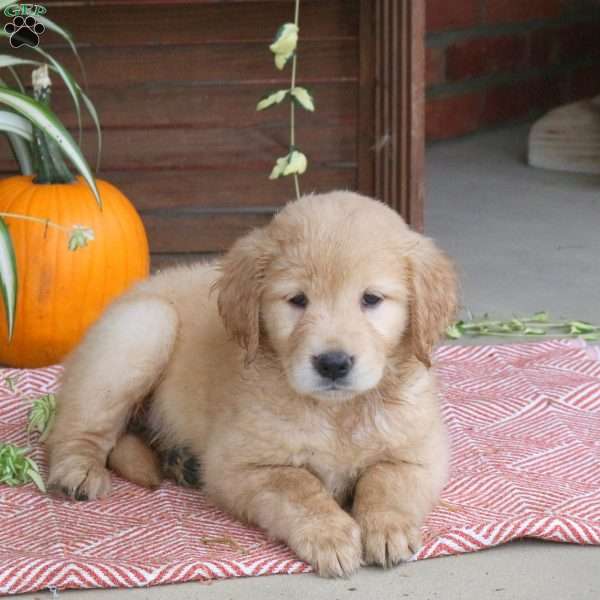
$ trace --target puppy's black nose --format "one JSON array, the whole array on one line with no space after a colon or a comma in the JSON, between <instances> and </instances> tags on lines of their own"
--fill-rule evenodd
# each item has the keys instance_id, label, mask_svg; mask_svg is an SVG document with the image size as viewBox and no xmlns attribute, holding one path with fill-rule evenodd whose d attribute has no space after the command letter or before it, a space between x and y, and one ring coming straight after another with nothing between
<instances>
[{"instance_id":1,"label":"puppy's black nose","mask_svg":"<svg viewBox=\"0 0 600 600\"><path fill-rule=\"evenodd\" d=\"M344 352L336 351L321 354L313 357L313 364L316 371L323 377L333 380L339 379L347 375L353 366L354 358Z\"/></svg>"}]
</instances>

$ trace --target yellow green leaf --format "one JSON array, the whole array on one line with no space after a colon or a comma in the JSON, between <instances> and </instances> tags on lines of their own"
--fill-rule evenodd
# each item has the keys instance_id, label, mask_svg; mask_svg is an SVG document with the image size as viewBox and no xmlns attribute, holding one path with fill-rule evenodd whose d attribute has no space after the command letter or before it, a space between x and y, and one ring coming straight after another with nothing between
<instances>
[{"instance_id":1,"label":"yellow green leaf","mask_svg":"<svg viewBox=\"0 0 600 600\"><path fill-rule=\"evenodd\" d=\"M306 170L308 162L306 157L301 151L294 150L289 156L288 162L283 171L283 175L299 174L303 174Z\"/></svg>"},{"instance_id":2,"label":"yellow green leaf","mask_svg":"<svg viewBox=\"0 0 600 600\"><path fill-rule=\"evenodd\" d=\"M37 464L33 463L34 469L33 467L27 470L26 475L38 488L42 492L46 492L46 488L43 480L37 469Z\"/></svg>"},{"instance_id":3,"label":"yellow green leaf","mask_svg":"<svg viewBox=\"0 0 600 600\"><path fill-rule=\"evenodd\" d=\"M283 173L288 164L289 158L289 154L284 157L278 158L274 167L269 177L269 179L273 180L279 178Z\"/></svg>"},{"instance_id":4,"label":"yellow green leaf","mask_svg":"<svg viewBox=\"0 0 600 600\"><path fill-rule=\"evenodd\" d=\"M575 334L594 333L597 328L593 325L589 323L581 321L572 321L569 323L570 329L570 333Z\"/></svg>"},{"instance_id":5,"label":"yellow green leaf","mask_svg":"<svg viewBox=\"0 0 600 600\"><path fill-rule=\"evenodd\" d=\"M27 456L29 449L18 447L12 444L0 442L0 484L4 483L10 486L17 486L33 482L41 491L45 491L45 486L40 474L38 466L35 461Z\"/></svg>"},{"instance_id":6,"label":"yellow green leaf","mask_svg":"<svg viewBox=\"0 0 600 600\"><path fill-rule=\"evenodd\" d=\"M88 241L94 240L94 232L92 229L79 225L74 225L70 232L70 235L68 243L68 248L70 251L74 251L78 249L87 246Z\"/></svg>"},{"instance_id":7,"label":"yellow green leaf","mask_svg":"<svg viewBox=\"0 0 600 600\"><path fill-rule=\"evenodd\" d=\"M457 323L454 323L447 328L446 333L447 338L452 339L460 339L463 335Z\"/></svg>"},{"instance_id":8,"label":"yellow green leaf","mask_svg":"<svg viewBox=\"0 0 600 600\"><path fill-rule=\"evenodd\" d=\"M547 311L539 311L541 312L537 312L532 316L531 320L537 322L547 322L549 317L549 315Z\"/></svg>"},{"instance_id":9,"label":"yellow green leaf","mask_svg":"<svg viewBox=\"0 0 600 600\"><path fill-rule=\"evenodd\" d=\"M33 403L28 416L28 424L27 431L28 437L34 430L40 434L39 441L44 441L47 437L52 427L54 421L56 410L56 400L54 394L46 394L46 395L36 399Z\"/></svg>"},{"instance_id":10,"label":"yellow green leaf","mask_svg":"<svg viewBox=\"0 0 600 600\"><path fill-rule=\"evenodd\" d=\"M296 101L301 106L305 109L312 112L315 110L314 100L312 96L306 88L296 86L291 92L291 94Z\"/></svg>"},{"instance_id":11,"label":"yellow green leaf","mask_svg":"<svg viewBox=\"0 0 600 600\"><path fill-rule=\"evenodd\" d=\"M579 336L586 341L589 341L596 342L600 341L600 333L590 333L586 334Z\"/></svg>"},{"instance_id":12,"label":"yellow green leaf","mask_svg":"<svg viewBox=\"0 0 600 600\"><path fill-rule=\"evenodd\" d=\"M542 328L536 327L526 327L522 332L526 335L544 335L546 334L546 330Z\"/></svg>"},{"instance_id":13,"label":"yellow green leaf","mask_svg":"<svg viewBox=\"0 0 600 600\"><path fill-rule=\"evenodd\" d=\"M272 52L277 55L289 55L293 53L297 45L299 28L293 23L284 23L279 29L276 34L274 42L269 47Z\"/></svg>"},{"instance_id":14,"label":"yellow green leaf","mask_svg":"<svg viewBox=\"0 0 600 600\"><path fill-rule=\"evenodd\" d=\"M292 53L284 55L285 54L276 54L275 57L275 63L276 67L280 70L284 70L283 69L288 61L293 55L293 53Z\"/></svg>"},{"instance_id":15,"label":"yellow green leaf","mask_svg":"<svg viewBox=\"0 0 600 600\"><path fill-rule=\"evenodd\" d=\"M285 98L290 90L279 90L269 94L262 98L258 103L256 109L257 111L261 111L273 105L281 103Z\"/></svg>"}]
</instances>

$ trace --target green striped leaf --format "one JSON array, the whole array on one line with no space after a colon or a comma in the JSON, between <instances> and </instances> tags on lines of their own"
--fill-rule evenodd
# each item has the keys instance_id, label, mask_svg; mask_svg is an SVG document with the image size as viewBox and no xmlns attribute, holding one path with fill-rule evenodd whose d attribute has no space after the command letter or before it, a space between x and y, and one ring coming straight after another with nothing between
<instances>
[{"instance_id":1,"label":"green striped leaf","mask_svg":"<svg viewBox=\"0 0 600 600\"><path fill-rule=\"evenodd\" d=\"M81 120L81 110L77 88L79 87L75 80L68 70L61 65L53 56L38 46L39 47L31 47L31 49L44 57L49 62L52 69L60 75L71 96L75 106L78 125L78 133L81 144L82 121ZM17 65L29 64L39 66L42 62L17 58L10 55L0 55L0 67L6 66L10 67ZM21 93L24 93L24 87L15 73ZM7 33L0 29L0 37L10 37Z\"/></svg>"},{"instance_id":2,"label":"green striped leaf","mask_svg":"<svg viewBox=\"0 0 600 600\"><path fill-rule=\"evenodd\" d=\"M24 59L10 55L0 55L0 68L16 66L21 65L34 65L39 66L40 62L28 59ZM1 33L0 37L2 37Z\"/></svg>"},{"instance_id":3,"label":"green striped leaf","mask_svg":"<svg viewBox=\"0 0 600 600\"><path fill-rule=\"evenodd\" d=\"M63 67L54 57L39 47L31 48L40 54L50 62L52 69L60 75L71 96L75 106L78 124L78 129L80 144L81 142L82 123L81 116L81 111L78 90L78 85L68 70Z\"/></svg>"},{"instance_id":4,"label":"green striped leaf","mask_svg":"<svg viewBox=\"0 0 600 600\"><path fill-rule=\"evenodd\" d=\"M14 68L14 66L25 65L33 65L38 66L41 64L37 61L15 57L11 55L0 55L0 68L7 68L15 81L20 92L25 94L25 88L20 77ZM6 35L0 32L0 37L6 37ZM4 81L2 85L6 85Z\"/></svg>"},{"instance_id":5,"label":"green striped leaf","mask_svg":"<svg viewBox=\"0 0 600 600\"><path fill-rule=\"evenodd\" d=\"M31 146L20 136L13 133L7 133L8 142L16 160L19 165L19 171L21 171L21 175L34 175L33 166L33 160L31 154Z\"/></svg>"},{"instance_id":6,"label":"green striped leaf","mask_svg":"<svg viewBox=\"0 0 600 600\"><path fill-rule=\"evenodd\" d=\"M46 106L21 93L5 88L0 88L0 102L9 106L29 120L52 138L84 179L93 193L97 203L101 207L101 199L91 170L81 151L70 134L62 124L56 115Z\"/></svg>"},{"instance_id":7,"label":"green striped leaf","mask_svg":"<svg viewBox=\"0 0 600 600\"><path fill-rule=\"evenodd\" d=\"M28 120L13 112L0 110L0 131L4 131L16 134L30 142L33 140L33 133L31 124Z\"/></svg>"},{"instance_id":8,"label":"green striped leaf","mask_svg":"<svg viewBox=\"0 0 600 600\"><path fill-rule=\"evenodd\" d=\"M96 169L96 173L100 171L100 166L102 147L102 133L98 114L94 105L87 95L82 91L81 87L77 85L78 92L83 102L95 125L97 136L97 146Z\"/></svg>"},{"instance_id":9,"label":"green striped leaf","mask_svg":"<svg viewBox=\"0 0 600 600\"><path fill-rule=\"evenodd\" d=\"M32 137L31 124L26 120L27 126L24 137L20 134L7 130L6 134L14 156L19 165L19 168L22 175L34 175L31 147L29 143ZM21 119L23 118L11 111L9 119L14 117ZM0 85L7 87L5 82L0 77ZM0 111L1 114L8 111Z\"/></svg>"},{"instance_id":10,"label":"green striped leaf","mask_svg":"<svg viewBox=\"0 0 600 600\"><path fill-rule=\"evenodd\" d=\"M17 87L21 93L25 93L25 87L19 75L14 67L10 66L9 65L8 69L11 74L17 85Z\"/></svg>"},{"instance_id":11,"label":"green striped leaf","mask_svg":"<svg viewBox=\"0 0 600 600\"><path fill-rule=\"evenodd\" d=\"M33 163L31 151L31 147L28 140L33 136L27 135L23 137L20 135L11 131L7 130L6 133L10 146L16 161L18 162L20 171L22 175L33 175ZM23 118L15 113L8 113L12 117ZM0 77L0 85L7 87L5 82ZM27 125L30 131L31 129L31 124L27 121Z\"/></svg>"},{"instance_id":12,"label":"green striped leaf","mask_svg":"<svg viewBox=\"0 0 600 600\"><path fill-rule=\"evenodd\" d=\"M3 219L0 216L0 290L3 299L9 342L12 337L14 325L18 285L17 276L16 259L12 242L8 229Z\"/></svg>"},{"instance_id":13,"label":"green striped leaf","mask_svg":"<svg viewBox=\"0 0 600 600\"><path fill-rule=\"evenodd\" d=\"M39 15L35 17L38 22L45 26L48 30L52 31L62 37L69 45L76 58L83 77L84 85L87 89L87 75L82 61L74 41L72 34L58 25L53 21L44 16Z\"/></svg>"},{"instance_id":14,"label":"green striped leaf","mask_svg":"<svg viewBox=\"0 0 600 600\"><path fill-rule=\"evenodd\" d=\"M16 161L19 165L19 169L22 175L29 176L34 174L33 162L32 157L31 147L27 141L17 134L7 132L6 134Z\"/></svg>"}]
</instances>

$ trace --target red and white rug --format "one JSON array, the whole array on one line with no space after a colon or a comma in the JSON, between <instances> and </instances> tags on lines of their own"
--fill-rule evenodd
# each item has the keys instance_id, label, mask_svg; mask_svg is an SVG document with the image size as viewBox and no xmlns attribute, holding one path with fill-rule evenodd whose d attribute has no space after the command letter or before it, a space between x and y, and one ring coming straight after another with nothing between
<instances>
[{"instance_id":1,"label":"red and white rug","mask_svg":"<svg viewBox=\"0 0 600 600\"><path fill-rule=\"evenodd\" d=\"M443 410L450 433L453 453L451 476L440 505L429 518L423 530L425 543L415 559L474 551L524 537L583 544L600 544L600 349L576 342L552 341L541 343L487 346L449 346L438 349L435 365L443 384ZM0 594L22 593L49 588L133 587L218 578L311 571L283 545L269 541L261 531L240 525L210 504L200 493L166 483L154 493L115 478L114 494L107 500L85 503L61 501L39 493L32 484L18 488L0 487ZM30 399L55 390L59 367L26 371L0 369L0 440L26 446L25 423ZM45 473L44 453L37 445L32 454ZM6 383L7 375L14 384L14 391Z\"/></svg>"}]
</instances>

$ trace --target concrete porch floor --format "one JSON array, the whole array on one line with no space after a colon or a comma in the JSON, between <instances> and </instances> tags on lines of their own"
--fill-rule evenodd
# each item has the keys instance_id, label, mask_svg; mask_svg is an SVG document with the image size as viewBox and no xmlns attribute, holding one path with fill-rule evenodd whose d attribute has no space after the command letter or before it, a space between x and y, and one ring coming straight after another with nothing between
<instances>
[{"instance_id":1,"label":"concrete porch floor","mask_svg":"<svg viewBox=\"0 0 600 600\"><path fill-rule=\"evenodd\" d=\"M426 206L426 231L455 258L462 272L464 305L476 314L488 312L501 317L547 309L554 315L600 322L600 178L562 174L531 169L524 164L527 128L519 126L432 146L428 153L428 198ZM203 584L191 583L146 589L62 592L59 597L68 600L105 600L109 598L128 600L178 600L297 599L334 600L384 598L411 598L417 600L503 599L596 600L600 597L600 548L522 541L474 554L442 558L403 565L390 571L364 569L348 580L329 581L310 575L261 577ZM35 593L21 598L51 598L49 593Z\"/></svg>"}]
</instances>

